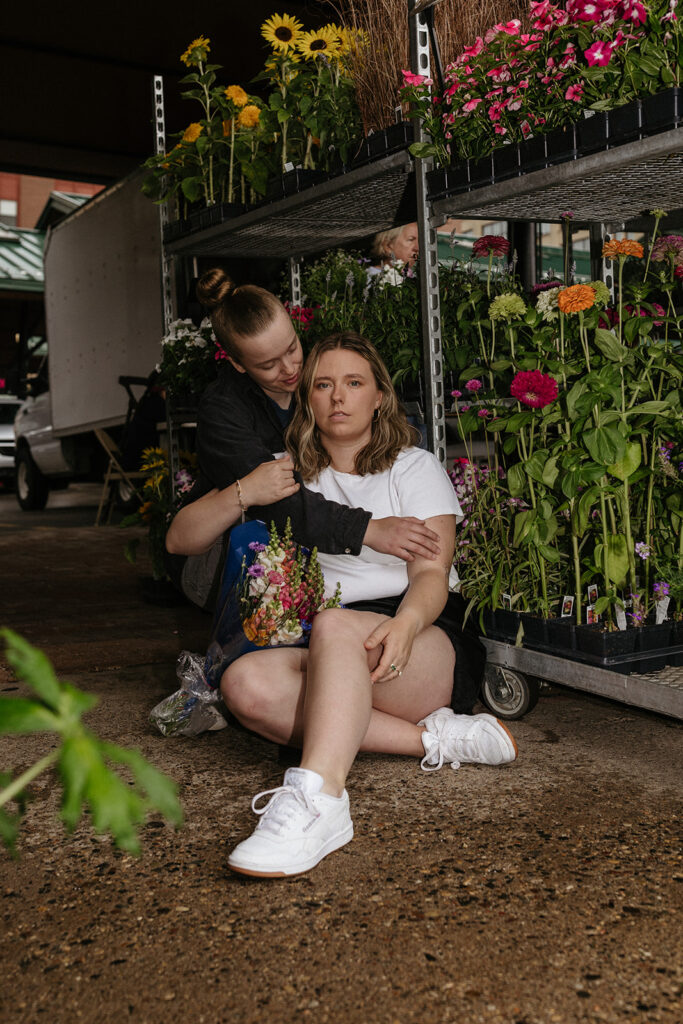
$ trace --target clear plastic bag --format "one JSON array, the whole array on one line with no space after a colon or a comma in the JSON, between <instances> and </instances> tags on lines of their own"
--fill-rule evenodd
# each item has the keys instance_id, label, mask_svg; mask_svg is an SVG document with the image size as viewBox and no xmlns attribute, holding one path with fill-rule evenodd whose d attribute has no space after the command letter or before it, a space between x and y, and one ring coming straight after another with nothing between
<instances>
[{"instance_id":1,"label":"clear plastic bag","mask_svg":"<svg viewBox=\"0 0 683 1024\"><path fill-rule=\"evenodd\" d=\"M207 731L217 731L227 726L227 721L216 706L220 698L219 690L209 687L204 672L205 658L187 651L182 651L178 658L176 671L181 687L154 707L150 713L150 720L164 736L195 736Z\"/></svg>"}]
</instances>

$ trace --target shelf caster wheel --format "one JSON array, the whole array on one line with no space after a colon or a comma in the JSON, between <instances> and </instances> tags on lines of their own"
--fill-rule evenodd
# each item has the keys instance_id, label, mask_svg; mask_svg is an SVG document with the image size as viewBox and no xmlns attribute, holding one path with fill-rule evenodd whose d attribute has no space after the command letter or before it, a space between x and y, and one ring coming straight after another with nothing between
<instances>
[{"instance_id":1,"label":"shelf caster wheel","mask_svg":"<svg viewBox=\"0 0 683 1024\"><path fill-rule=\"evenodd\" d=\"M486 667L481 689L482 700L497 718L510 720L519 719L534 707L538 701L540 686L538 679L527 677L519 672L495 665L488 664Z\"/></svg>"}]
</instances>

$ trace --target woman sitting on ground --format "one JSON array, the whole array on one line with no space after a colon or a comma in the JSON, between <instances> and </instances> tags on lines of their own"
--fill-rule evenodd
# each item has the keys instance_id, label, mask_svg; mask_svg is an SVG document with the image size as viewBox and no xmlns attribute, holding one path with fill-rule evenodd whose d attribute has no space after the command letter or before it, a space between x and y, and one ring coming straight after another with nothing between
<instances>
[{"instance_id":1,"label":"woman sitting on ground","mask_svg":"<svg viewBox=\"0 0 683 1024\"><path fill-rule=\"evenodd\" d=\"M351 840L353 829L345 787L347 775L359 750L419 757L425 771L469 761L494 765L514 761L517 746L506 728L490 715L455 714L451 708L474 705L479 679L465 678L469 667L478 676L484 664L460 630L452 622L459 616L448 607L458 599L449 593L456 521L461 512L451 481L433 454L414 447L415 432L408 426L386 370L373 346L359 335L347 331L316 344L304 367L297 407L286 440L306 486L335 501L370 509L374 517L414 515L423 518L439 538L440 554L436 561L417 556L411 563L364 547L359 556L319 555L329 597L339 580L345 608L324 610L314 619L309 648L274 648L248 654L234 662L223 675L220 688L227 707L243 725L273 742L302 747L300 767L287 769L282 786L268 793L270 801L255 812L262 816L253 834L235 848L227 862L235 872L266 877L302 873Z\"/></svg>"}]
</instances>

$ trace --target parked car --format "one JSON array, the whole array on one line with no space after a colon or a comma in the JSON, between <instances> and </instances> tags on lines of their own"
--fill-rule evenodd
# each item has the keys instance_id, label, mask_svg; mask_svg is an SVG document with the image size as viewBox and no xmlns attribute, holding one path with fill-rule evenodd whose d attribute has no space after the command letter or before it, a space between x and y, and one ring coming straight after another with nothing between
<instances>
[{"instance_id":1,"label":"parked car","mask_svg":"<svg viewBox=\"0 0 683 1024\"><path fill-rule=\"evenodd\" d=\"M16 414L21 404L17 397L8 395L0 395L0 480L5 483L13 481L15 470L15 442L13 425Z\"/></svg>"}]
</instances>

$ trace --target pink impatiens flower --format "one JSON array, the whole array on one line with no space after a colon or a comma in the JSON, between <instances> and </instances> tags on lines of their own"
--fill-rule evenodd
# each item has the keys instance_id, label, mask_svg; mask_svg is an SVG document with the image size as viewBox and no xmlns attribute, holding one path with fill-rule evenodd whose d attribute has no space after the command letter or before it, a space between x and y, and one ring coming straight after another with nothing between
<instances>
[{"instance_id":1,"label":"pink impatiens flower","mask_svg":"<svg viewBox=\"0 0 683 1024\"><path fill-rule=\"evenodd\" d=\"M433 84L432 79L422 75L415 74L408 70L402 70L405 86L418 86L425 85L430 86Z\"/></svg>"},{"instance_id":2,"label":"pink impatiens flower","mask_svg":"<svg viewBox=\"0 0 683 1024\"><path fill-rule=\"evenodd\" d=\"M565 93L565 99L575 102L579 102L582 100L584 92L584 88L581 82L568 87Z\"/></svg>"},{"instance_id":3,"label":"pink impatiens flower","mask_svg":"<svg viewBox=\"0 0 683 1024\"><path fill-rule=\"evenodd\" d=\"M606 41L598 41L588 49L584 51L584 55L589 65L593 65L604 66L608 64L612 55L614 44Z\"/></svg>"}]
</instances>

